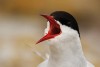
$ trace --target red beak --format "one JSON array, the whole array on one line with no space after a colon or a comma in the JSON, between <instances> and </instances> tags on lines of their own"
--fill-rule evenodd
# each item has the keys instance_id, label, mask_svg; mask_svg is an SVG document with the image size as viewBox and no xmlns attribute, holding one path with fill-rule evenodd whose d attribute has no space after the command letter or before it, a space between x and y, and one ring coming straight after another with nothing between
<instances>
[{"instance_id":1,"label":"red beak","mask_svg":"<svg viewBox=\"0 0 100 67\"><path fill-rule=\"evenodd\" d=\"M43 41L53 38L61 33L60 25L56 22L52 16L42 15L40 16L42 16L48 20L50 24L50 28L47 34L39 40L36 44L37 44Z\"/></svg>"}]
</instances>

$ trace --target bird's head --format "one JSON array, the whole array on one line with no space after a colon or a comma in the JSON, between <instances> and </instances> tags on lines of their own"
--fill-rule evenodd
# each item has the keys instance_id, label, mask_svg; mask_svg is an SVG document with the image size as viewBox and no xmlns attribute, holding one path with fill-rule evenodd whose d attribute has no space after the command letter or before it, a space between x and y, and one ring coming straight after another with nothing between
<instances>
[{"instance_id":1,"label":"bird's head","mask_svg":"<svg viewBox=\"0 0 100 67\"><path fill-rule=\"evenodd\" d=\"M69 39L73 38L77 36L79 37L80 35L78 25L74 17L70 14L66 12L62 11L55 11L57 12L52 12L54 13L50 14L50 16L46 15L40 15L42 16L48 20L47 24L47 28L45 30L45 34L37 43L37 44L46 40L58 42L57 41L59 42L62 41L65 41L67 37L67 39Z\"/></svg>"}]
</instances>

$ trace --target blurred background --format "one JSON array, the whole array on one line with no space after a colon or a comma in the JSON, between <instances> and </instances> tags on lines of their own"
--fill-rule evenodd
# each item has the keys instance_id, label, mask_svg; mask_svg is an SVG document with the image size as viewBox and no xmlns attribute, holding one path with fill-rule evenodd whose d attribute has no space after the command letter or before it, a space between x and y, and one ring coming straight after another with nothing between
<instances>
[{"instance_id":1,"label":"blurred background","mask_svg":"<svg viewBox=\"0 0 100 67\"><path fill-rule=\"evenodd\" d=\"M42 54L43 57L45 54L46 53L48 53L48 45L43 45L47 43L42 43L38 45L35 45L36 41L38 41L43 35L44 30L46 27L46 20L41 17L40 14L49 14L55 11L65 11L71 13L76 19L79 25L80 29L82 44L85 55L87 59L95 65L95 67L100 67L100 1L98 0L0 0L0 67L37 67L37 65L43 61L43 58L41 58L41 56L36 55L34 51L37 51Z\"/></svg>"}]
</instances>

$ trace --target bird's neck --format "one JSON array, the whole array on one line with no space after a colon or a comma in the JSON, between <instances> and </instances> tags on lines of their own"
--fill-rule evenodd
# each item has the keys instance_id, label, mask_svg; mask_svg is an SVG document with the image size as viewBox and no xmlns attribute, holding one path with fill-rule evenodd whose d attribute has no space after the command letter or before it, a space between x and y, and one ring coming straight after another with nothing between
<instances>
[{"instance_id":1,"label":"bird's neck","mask_svg":"<svg viewBox=\"0 0 100 67\"><path fill-rule=\"evenodd\" d=\"M83 54L82 48L81 45L79 37L78 39L75 39L71 41L67 40L65 41L67 42L57 43L53 44L55 45L50 45L50 56L48 64L48 67L86 67L86 63L85 58Z\"/></svg>"}]
</instances>

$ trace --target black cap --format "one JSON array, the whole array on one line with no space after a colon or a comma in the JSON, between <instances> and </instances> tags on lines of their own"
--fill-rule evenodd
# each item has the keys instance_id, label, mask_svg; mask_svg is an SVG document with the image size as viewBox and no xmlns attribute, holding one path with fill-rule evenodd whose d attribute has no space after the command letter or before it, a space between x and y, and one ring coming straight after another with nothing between
<instances>
[{"instance_id":1,"label":"black cap","mask_svg":"<svg viewBox=\"0 0 100 67\"><path fill-rule=\"evenodd\" d=\"M66 26L70 27L75 30L79 33L79 37L80 35L79 28L77 22L74 17L70 14L64 11L56 11L50 14L50 15L54 17L55 20L59 21L62 25L66 25Z\"/></svg>"}]
</instances>

